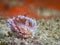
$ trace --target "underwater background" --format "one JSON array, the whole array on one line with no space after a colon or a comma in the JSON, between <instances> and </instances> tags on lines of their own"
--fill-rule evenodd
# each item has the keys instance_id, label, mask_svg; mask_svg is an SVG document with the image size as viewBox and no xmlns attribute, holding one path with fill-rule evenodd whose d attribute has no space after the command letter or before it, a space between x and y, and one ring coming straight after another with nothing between
<instances>
[{"instance_id":1,"label":"underwater background","mask_svg":"<svg viewBox=\"0 0 60 45\"><path fill-rule=\"evenodd\" d=\"M50 1L46 0L0 0L0 45L60 45L60 0L55 1L57 0L48 0ZM11 30L10 25L7 20L8 18L12 18L14 16L15 17L19 15L24 15L30 17L30 18L35 19L36 23L38 27L36 31L35 32L34 36L32 37L26 38L19 36L17 36L18 34L17 35ZM33 30L32 34L34 32ZM27 33L29 33L28 31Z\"/></svg>"}]
</instances>

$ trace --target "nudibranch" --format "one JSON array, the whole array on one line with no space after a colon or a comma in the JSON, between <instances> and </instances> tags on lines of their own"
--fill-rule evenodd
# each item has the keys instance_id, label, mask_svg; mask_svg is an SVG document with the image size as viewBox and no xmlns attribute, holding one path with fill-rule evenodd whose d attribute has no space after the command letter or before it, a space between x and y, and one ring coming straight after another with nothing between
<instances>
[{"instance_id":1,"label":"nudibranch","mask_svg":"<svg viewBox=\"0 0 60 45\"><path fill-rule=\"evenodd\" d=\"M17 34L15 35L26 37L24 38L29 37L35 36L34 35L34 34L37 29L36 20L33 19L25 16L19 16L17 17L9 18L8 21L10 25L11 30L15 32Z\"/></svg>"}]
</instances>

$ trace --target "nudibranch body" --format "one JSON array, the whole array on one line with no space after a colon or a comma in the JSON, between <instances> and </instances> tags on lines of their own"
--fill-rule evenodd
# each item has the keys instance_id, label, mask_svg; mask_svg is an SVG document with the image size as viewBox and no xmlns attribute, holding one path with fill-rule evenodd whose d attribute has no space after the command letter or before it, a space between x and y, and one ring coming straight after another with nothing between
<instances>
[{"instance_id":1,"label":"nudibranch body","mask_svg":"<svg viewBox=\"0 0 60 45\"><path fill-rule=\"evenodd\" d=\"M23 16L19 15L21 16L10 18L8 18L8 21L10 25L11 30L15 32L17 34L15 35L26 37L30 37L34 36L34 34L37 29L36 20L33 19L26 16L21 15Z\"/></svg>"}]
</instances>

